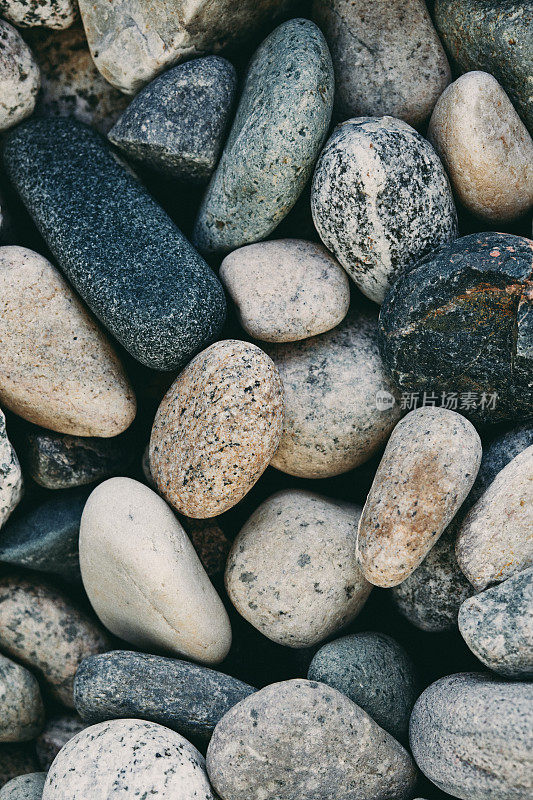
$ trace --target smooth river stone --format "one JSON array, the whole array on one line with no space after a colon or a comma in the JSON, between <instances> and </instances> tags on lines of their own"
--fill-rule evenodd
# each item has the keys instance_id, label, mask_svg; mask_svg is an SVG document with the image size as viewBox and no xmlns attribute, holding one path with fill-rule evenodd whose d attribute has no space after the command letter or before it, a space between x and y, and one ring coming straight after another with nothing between
<instances>
[{"instance_id":1,"label":"smooth river stone","mask_svg":"<svg viewBox=\"0 0 533 800\"><path fill-rule=\"evenodd\" d=\"M298 800L302 798L348 800L402 800L410 795L416 778L416 770L410 757L401 745L371 719L367 713L338 691L324 684L298 679L272 684L244 700L228 712L216 727L207 752L207 770L214 789L225 800L248 800L255 797L264 800Z\"/></svg>"},{"instance_id":2,"label":"smooth river stone","mask_svg":"<svg viewBox=\"0 0 533 800\"><path fill-rule=\"evenodd\" d=\"M177 731L188 739L207 743L217 723L231 707L255 691L252 687L232 677L189 662L152 655L125 651L116 651L86 659L78 670L75 682L75 699L76 707L83 720L90 724L113 718L129 718L146 719Z\"/></svg>"},{"instance_id":3,"label":"smooth river stone","mask_svg":"<svg viewBox=\"0 0 533 800\"><path fill-rule=\"evenodd\" d=\"M25 743L15 743L13 744L0 744L0 787L2 787L9 781L17 776L33 773L38 770L38 766L33 745Z\"/></svg>"},{"instance_id":4,"label":"smooth river stone","mask_svg":"<svg viewBox=\"0 0 533 800\"><path fill-rule=\"evenodd\" d=\"M353 469L368 460L384 443L401 415L397 394L385 371L378 351L376 315L370 304L361 303L353 306L343 323L330 332L296 343L270 345L265 348L272 358L281 376L285 395L284 408L284 429L280 444L271 462L275 468L292 475L308 478L331 477ZM393 404L380 407L378 401L383 396Z\"/></svg>"},{"instance_id":5,"label":"smooth river stone","mask_svg":"<svg viewBox=\"0 0 533 800\"><path fill-rule=\"evenodd\" d=\"M255 345L236 340L224 340L216 343L198 355L183 371L169 389L157 411L150 439L150 468L158 489L168 502L181 513L194 518L204 518L218 515L232 507L244 497L266 469L280 441L283 422L283 389L278 371L268 356Z\"/></svg>"},{"instance_id":6,"label":"smooth river stone","mask_svg":"<svg viewBox=\"0 0 533 800\"><path fill-rule=\"evenodd\" d=\"M339 630L355 618L362 608L372 588L362 575L355 560L355 542L360 509L356 506L343 507L335 501L311 492L298 490L283 490L273 495L259 506L244 525L235 540L227 561L225 583L230 600L242 616L263 634L278 644L298 648L312 646Z\"/></svg>"},{"instance_id":7,"label":"smooth river stone","mask_svg":"<svg viewBox=\"0 0 533 800\"><path fill-rule=\"evenodd\" d=\"M0 132L4 131L31 115L34 109L40 85L40 75L39 68L29 48L24 41L17 30L0 18Z\"/></svg>"},{"instance_id":8,"label":"smooth river stone","mask_svg":"<svg viewBox=\"0 0 533 800\"><path fill-rule=\"evenodd\" d=\"M506 94L493 76L476 70L463 75L445 90L434 109L428 129L428 137L443 162L456 196L471 213L490 222L505 222L524 215L533 204L533 141Z\"/></svg>"},{"instance_id":9,"label":"smooth river stone","mask_svg":"<svg viewBox=\"0 0 533 800\"><path fill-rule=\"evenodd\" d=\"M187 182L200 183L207 181L215 169L223 143L236 92L237 75L233 64L215 55L186 62L164 73L149 84L137 95L109 133L108 137L126 156L154 168L159 172Z\"/></svg>"},{"instance_id":10,"label":"smooth river stone","mask_svg":"<svg viewBox=\"0 0 533 800\"><path fill-rule=\"evenodd\" d=\"M55 29L66 29L72 25L78 14L77 4L76 0L0 0L0 15L4 17L10 22L20 27L32 27L37 26Z\"/></svg>"},{"instance_id":11,"label":"smooth river stone","mask_svg":"<svg viewBox=\"0 0 533 800\"><path fill-rule=\"evenodd\" d=\"M46 777L46 772L39 772L19 776L11 780L0 789L0 800L42 800L42 794Z\"/></svg>"},{"instance_id":12,"label":"smooth river stone","mask_svg":"<svg viewBox=\"0 0 533 800\"><path fill-rule=\"evenodd\" d=\"M383 587L391 587L400 584L419 566L455 515L472 487L480 465L482 450L480 438L472 424L463 416L453 411L437 407L423 407L410 413L399 422L391 434L368 495L359 523L357 539L357 557L364 575L371 583Z\"/></svg>"},{"instance_id":13,"label":"smooth river stone","mask_svg":"<svg viewBox=\"0 0 533 800\"><path fill-rule=\"evenodd\" d=\"M44 680L53 697L69 707L73 707L73 686L74 676L81 661L88 656L109 649L109 642L107 636L86 613L78 609L63 593L34 577L29 578L16 575L5 575L0 578L0 649L23 663Z\"/></svg>"},{"instance_id":14,"label":"smooth river stone","mask_svg":"<svg viewBox=\"0 0 533 800\"><path fill-rule=\"evenodd\" d=\"M459 630L472 652L490 669L506 677L525 680L533 678L533 567L511 577L502 583L470 598L461 607L459 614Z\"/></svg>"},{"instance_id":15,"label":"smooth river stone","mask_svg":"<svg viewBox=\"0 0 533 800\"><path fill-rule=\"evenodd\" d=\"M460 568L474 587L478 590L501 581L533 565L533 473L533 445L523 451L505 466L465 517L458 532L456 547L456 555Z\"/></svg>"},{"instance_id":16,"label":"smooth river stone","mask_svg":"<svg viewBox=\"0 0 533 800\"><path fill-rule=\"evenodd\" d=\"M476 673L465 673L448 676L434 683L424 691L415 704L410 723L410 744L416 763L425 775L444 792L462 800L529 800L533 789L533 684L500 682L486 674Z\"/></svg>"},{"instance_id":17,"label":"smooth river stone","mask_svg":"<svg viewBox=\"0 0 533 800\"><path fill-rule=\"evenodd\" d=\"M81 571L85 590L96 613L106 627L115 635L140 648L163 650L208 664L219 663L226 656L231 644L231 628L224 606L212 585L187 535L164 500L146 486L129 478L113 478L99 485L89 496L81 521L79 546Z\"/></svg>"},{"instance_id":18,"label":"smooth river stone","mask_svg":"<svg viewBox=\"0 0 533 800\"><path fill-rule=\"evenodd\" d=\"M518 0L452 0L435 0L434 17L437 30L447 50L462 72L473 70L483 70L494 76L504 88L533 135L533 106L531 102L531 76L533 72L533 44L531 34L531 27L533 23L533 11L530 3Z\"/></svg>"},{"instance_id":19,"label":"smooth river stone","mask_svg":"<svg viewBox=\"0 0 533 800\"><path fill-rule=\"evenodd\" d=\"M327 331L340 324L348 312L350 301L350 287L345 271L324 247L317 243L293 239L281 239L249 245L234 251L225 257L220 268L220 278L235 305L240 323L250 336L268 342L289 342L304 339Z\"/></svg>"},{"instance_id":20,"label":"smooth river stone","mask_svg":"<svg viewBox=\"0 0 533 800\"><path fill-rule=\"evenodd\" d=\"M450 70L446 56L423 0L373 0L371 4L364 0L315 0L313 4L313 17L323 31L331 50L335 74L335 111L340 118L389 115L403 120L411 125L418 126L428 118L439 96L450 81Z\"/></svg>"},{"instance_id":21,"label":"smooth river stone","mask_svg":"<svg viewBox=\"0 0 533 800\"><path fill-rule=\"evenodd\" d=\"M514 426L492 437L487 441L483 441L483 455L476 481L468 497L468 503L472 506L487 489L501 470L514 458L531 445L533 445L533 418L525 422Z\"/></svg>"},{"instance_id":22,"label":"smooth river stone","mask_svg":"<svg viewBox=\"0 0 533 800\"><path fill-rule=\"evenodd\" d=\"M397 280L389 292L381 309L379 342L381 355L395 383L402 392L413 393L426 391L437 395L454 393L459 409L464 400L466 412L484 422L521 421L533 416L533 355L531 344L533 325L533 304L529 287L533 261L533 241L505 233L485 232L463 237L425 259Z\"/></svg>"},{"instance_id":23,"label":"smooth river stone","mask_svg":"<svg viewBox=\"0 0 533 800\"><path fill-rule=\"evenodd\" d=\"M0 353L0 370L3 376L0 388L0 401L13 412L34 423L59 432L76 435L110 437L120 434L132 423L136 413L135 396L114 348L58 271L42 256L25 248L13 246L0 248L0 338L4 343Z\"/></svg>"},{"instance_id":24,"label":"smooth river stone","mask_svg":"<svg viewBox=\"0 0 533 800\"><path fill-rule=\"evenodd\" d=\"M46 722L43 730L36 740L35 745L36 753L41 769L48 771L55 758L64 745L79 732L87 727L77 714L71 712L49 717Z\"/></svg>"},{"instance_id":25,"label":"smooth river stone","mask_svg":"<svg viewBox=\"0 0 533 800\"><path fill-rule=\"evenodd\" d=\"M0 706L1 710L0 725L0 742L19 742L32 740L39 734L44 724L44 708L38 683L35 677L25 668L5 657L0 654Z\"/></svg>"},{"instance_id":26,"label":"smooth river stone","mask_svg":"<svg viewBox=\"0 0 533 800\"><path fill-rule=\"evenodd\" d=\"M429 143L405 122L386 116L379 119L364 117L347 121L336 128L319 157L312 184L311 204L314 223L322 241L336 257L362 292L375 302L382 303L388 289L397 276L432 251L450 242L457 236L457 218L449 182L441 162Z\"/></svg>"},{"instance_id":27,"label":"smooth river stone","mask_svg":"<svg viewBox=\"0 0 533 800\"><path fill-rule=\"evenodd\" d=\"M35 119L10 133L4 145L4 161L9 175L66 276L96 316L136 359L152 369L170 370L178 367L218 335L225 318L225 302L223 289L212 271L184 237L169 217L133 176L119 164L107 144L97 132L72 119Z\"/></svg>"},{"instance_id":28,"label":"smooth river stone","mask_svg":"<svg viewBox=\"0 0 533 800\"><path fill-rule=\"evenodd\" d=\"M294 19L281 25L262 43L250 63L237 112L217 169L210 183L199 211L194 230L193 241L202 253L223 253L267 237L290 211L307 183L326 136L331 117L334 88L333 70L328 47L320 30L310 20Z\"/></svg>"},{"instance_id":29,"label":"smooth river stone","mask_svg":"<svg viewBox=\"0 0 533 800\"><path fill-rule=\"evenodd\" d=\"M65 745L54 761L46 779L42 800L85 800L89 798L141 800L152 796L158 800L215 800L205 770L205 762L198 750L179 734L159 725L139 720L113 720L95 725L82 731Z\"/></svg>"},{"instance_id":30,"label":"smooth river stone","mask_svg":"<svg viewBox=\"0 0 533 800\"><path fill-rule=\"evenodd\" d=\"M0 409L0 528L4 525L13 511L21 500L23 493L23 479L19 461L17 455L8 438L5 421L5 416Z\"/></svg>"},{"instance_id":31,"label":"smooth river stone","mask_svg":"<svg viewBox=\"0 0 533 800\"><path fill-rule=\"evenodd\" d=\"M381 633L365 632L346 636L325 644L313 657L307 675L308 679L326 684L341 692L365 711L383 728L397 739L404 740L407 734L411 711L418 694L414 665L404 649L391 637Z\"/></svg>"}]
</instances>

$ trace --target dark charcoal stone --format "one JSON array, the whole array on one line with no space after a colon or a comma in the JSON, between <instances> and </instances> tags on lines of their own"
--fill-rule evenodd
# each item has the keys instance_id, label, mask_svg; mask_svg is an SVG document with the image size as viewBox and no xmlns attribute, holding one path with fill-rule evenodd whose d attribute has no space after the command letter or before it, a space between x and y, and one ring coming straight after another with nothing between
<instances>
[{"instance_id":1,"label":"dark charcoal stone","mask_svg":"<svg viewBox=\"0 0 533 800\"><path fill-rule=\"evenodd\" d=\"M218 279L169 218L134 177L117 162L107 144L97 132L72 119L39 119L20 125L7 136L4 148L4 161L10 177L63 271L97 317L136 359L153 369L170 370L181 365L218 335L225 318L225 297Z\"/></svg>"},{"instance_id":2,"label":"dark charcoal stone","mask_svg":"<svg viewBox=\"0 0 533 800\"><path fill-rule=\"evenodd\" d=\"M531 288L533 245L529 240L509 234L479 233L460 238L425 259L398 279L386 296L379 319L379 344L382 357L397 386L405 392L434 392L439 398L442 392L476 393L476 406L466 413L484 422L520 421L533 415L533 355L531 327L533 323L533 295ZM496 407L491 408L490 397L497 393ZM483 408L483 392L488 400Z\"/></svg>"},{"instance_id":3,"label":"dark charcoal stone","mask_svg":"<svg viewBox=\"0 0 533 800\"><path fill-rule=\"evenodd\" d=\"M93 723L114 718L132 718L146 719L166 726L193 740L207 742L218 722L231 707L255 691L252 687L232 677L199 665L175 659L128 651L116 651L87 659L78 668L75 681L75 707L84 721Z\"/></svg>"}]
</instances>

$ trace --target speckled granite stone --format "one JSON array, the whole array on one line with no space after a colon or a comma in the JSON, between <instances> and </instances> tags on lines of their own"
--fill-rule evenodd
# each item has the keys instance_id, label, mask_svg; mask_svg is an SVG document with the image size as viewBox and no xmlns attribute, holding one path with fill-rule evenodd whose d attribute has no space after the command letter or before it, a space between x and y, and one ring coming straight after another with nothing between
<instances>
[{"instance_id":1,"label":"speckled granite stone","mask_svg":"<svg viewBox=\"0 0 533 800\"><path fill-rule=\"evenodd\" d=\"M139 183L119 165L98 133L71 119L38 119L25 124L9 135L4 146L4 160L8 173L64 272L98 318L137 360L154 369L169 370L182 364L218 334L226 313L223 290L214 274L187 241L176 226Z\"/></svg>"},{"instance_id":2,"label":"speckled granite stone","mask_svg":"<svg viewBox=\"0 0 533 800\"><path fill-rule=\"evenodd\" d=\"M177 733L159 725L139 720L114 720L89 727L67 743L55 760L46 779L42 800L86 800L90 797L112 800L120 798L131 800L145 800L152 796L158 800L215 800L205 771L204 759L194 746Z\"/></svg>"},{"instance_id":3,"label":"speckled granite stone","mask_svg":"<svg viewBox=\"0 0 533 800\"><path fill-rule=\"evenodd\" d=\"M187 535L164 500L143 484L128 478L113 478L99 485L90 495L82 516L79 542L80 564L84 586L95 611L105 626L115 635L141 648L163 650L208 664L218 663L227 655L231 642L231 628L224 606L209 580Z\"/></svg>"},{"instance_id":4,"label":"speckled granite stone","mask_svg":"<svg viewBox=\"0 0 533 800\"><path fill-rule=\"evenodd\" d=\"M461 607L459 614L459 630L472 652L490 669L506 677L524 679L533 678L533 567L510 577L502 583L470 598Z\"/></svg>"},{"instance_id":5,"label":"speckled granite stone","mask_svg":"<svg viewBox=\"0 0 533 800\"><path fill-rule=\"evenodd\" d=\"M357 539L357 557L365 578L375 585L389 587L402 583L420 564L453 518L473 485L480 464L482 449L480 438L472 424L463 416L453 411L436 407L424 407L411 412L398 423L391 435L370 489L359 523Z\"/></svg>"},{"instance_id":6,"label":"speckled granite stone","mask_svg":"<svg viewBox=\"0 0 533 800\"><path fill-rule=\"evenodd\" d=\"M38 770L38 766L33 745L15 743L17 744L0 744L0 787L15 777L29 773L33 773Z\"/></svg>"},{"instance_id":7,"label":"speckled granite stone","mask_svg":"<svg viewBox=\"0 0 533 800\"><path fill-rule=\"evenodd\" d=\"M234 302L241 325L254 338L271 342L284 342L301 340L327 331L339 324L348 312L350 301L350 287L345 271L321 244L295 239L281 239L254 244L235 250L224 258L220 270L220 279Z\"/></svg>"},{"instance_id":8,"label":"speckled granite stone","mask_svg":"<svg viewBox=\"0 0 533 800\"><path fill-rule=\"evenodd\" d=\"M19 503L23 493L23 479L18 457L8 438L5 421L5 416L0 409L0 528L4 525L13 511Z\"/></svg>"},{"instance_id":9,"label":"speckled granite stone","mask_svg":"<svg viewBox=\"0 0 533 800\"><path fill-rule=\"evenodd\" d=\"M25 668L5 657L0 654L0 742L12 742L31 741L40 732L44 723L44 708L38 683L35 677Z\"/></svg>"},{"instance_id":10,"label":"speckled granite stone","mask_svg":"<svg viewBox=\"0 0 533 800\"><path fill-rule=\"evenodd\" d=\"M533 528L533 444L518 455L504 467L465 517L458 532L456 547L457 560L462 571L477 590L483 589L493 583L501 581L533 565L533 539L531 535Z\"/></svg>"},{"instance_id":11,"label":"speckled granite stone","mask_svg":"<svg viewBox=\"0 0 533 800\"><path fill-rule=\"evenodd\" d=\"M58 271L42 256L25 248L14 246L0 248L0 339L5 343L0 352L0 370L3 376L0 388L0 401L13 412L34 423L67 434L108 437L120 434L132 423L136 413L135 396L114 348Z\"/></svg>"},{"instance_id":12,"label":"speckled granite stone","mask_svg":"<svg viewBox=\"0 0 533 800\"><path fill-rule=\"evenodd\" d=\"M86 659L78 670L75 682L75 698L76 708L86 722L93 723L107 719L131 717L155 722L177 731L188 739L205 742L209 741L214 727L230 708L253 692L254 688L232 677L189 662L129 651L116 651Z\"/></svg>"},{"instance_id":13,"label":"speckled granite stone","mask_svg":"<svg viewBox=\"0 0 533 800\"><path fill-rule=\"evenodd\" d=\"M423 0L375 0L371 3L360 0L313 0L313 16L323 31L331 50L336 80L335 109L339 118L389 115L403 120L412 125L419 125L427 119L436 101L450 80L450 71L447 59Z\"/></svg>"},{"instance_id":14,"label":"speckled granite stone","mask_svg":"<svg viewBox=\"0 0 533 800\"><path fill-rule=\"evenodd\" d=\"M355 303L345 319L335 330L297 343L270 345L265 347L279 370L285 394L284 409L284 430L280 444L271 462L276 468L293 475L309 478L331 477L347 471L367 461L383 444L401 415L397 394L386 374L378 352L376 315L369 303ZM378 401L381 396L394 401L393 405L380 406Z\"/></svg>"},{"instance_id":15,"label":"speckled granite stone","mask_svg":"<svg viewBox=\"0 0 533 800\"><path fill-rule=\"evenodd\" d=\"M315 161L326 136L331 116L334 87L333 70L328 47L320 30L310 20L294 19L281 25L261 44L250 64L236 115L217 169L210 183L198 214L192 239L202 253L226 252L264 238L270 234L293 207L309 178Z\"/></svg>"},{"instance_id":16,"label":"speckled granite stone","mask_svg":"<svg viewBox=\"0 0 533 800\"><path fill-rule=\"evenodd\" d=\"M483 454L479 471L474 485L468 497L468 503L471 507L487 489L501 470L514 458L527 448L533 444L533 419L514 426L488 439L483 441Z\"/></svg>"},{"instance_id":17,"label":"speckled granite stone","mask_svg":"<svg viewBox=\"0 0 533 800\"><path fill-rule=\"evenodd\" d=\"M76 0L0 0L0 14L12 23L20 27L29 27L38 26L55 29L65 29L72 25L78 14L77 4Z\"/></svg>"},{"instance_id":18,"label":"speckled granite stone","mask_svg":"<svg viewBox=\"0 0 533 800\"><path fill-rule=\"evenodd\" d=\"M323 640L343 627L358 615L372 588L363 577L356 563L354 550L359 510L358 506L342 507L335 501L307 491L284 490L275 494L260 505L247 521L235 540L227 562L225 584L229 597L239 613L263 634L277 643L292 647L307 647Z\"/></svg>"},{"instance_id":19,"label":"speckled granite stone","mask_svg":"<svg viewBox=\"0 0 533 800\"><path fill-rule=\"evenodd\" d=\"M341 693L324 684L298 679L273 684L252 695L229 711L216 728L207 751L207 769L214 790L226 800L248 800L252 797L264 800L298 800L302 798L348 800L357 796L358 800L399 799L408 797L413 787L416 772L410 757L400 744L384 731L361 709Z\"/></svg>"},{"instance_id":20,"label":"speckled granite stone","mask_svg":"<svg viewBox=\"0 0 533 800\"><path fill-rule=\"evenodd\" d=\"M208 180L216 166L225 135L236 92L237 75L231 63L217 55L186 62L164 73L149 84L136 96L110 132L107 138L129 157L180 180L201 184Z\"/></svg>"},{"instance_id":21,"label":"speckled granite stone","mask_svg":"<svg viewBox=\"0 0 533 800\"><path fill-rule=\"evenodd\" d=\"M427 777L443 791L462 800L528 800L533 790L532 754L533 750L533 684L499 682L485 674L465 673L448 676L432 684L418 699L411 716L410 731L411 748L417 764Z\"/></svg>"},{"instance_id":22,"label":"speckled granite stone","mask_svg":"<svg viewBox=\"0 0 533 800\"><path fill-rule=\"evenodd\" d=\"M41 800L46 776L46 772L39 772L20 776L13 779L0 790L0 800Z\"/></svg>"},{"instance_id":23,"label":"speckled granite stone","mask_svg":"<svg viewBox=\"0 0 533 800\"><path fill-rule=\"evenodd\" d=\"M474 400L465 413L486 422L508 420L517 422L533 415L533 354L531 350L531 332L533 328L533 306L530 289L533 260L533 242L519 236L488 232L463 237L425 259L396 281L382 307L380 317L380 353L397 386L404 392L455 393L459 404L466 397Z\"/></svg>"},{"instance_id":24,"label":"speckled granite stone","mask_svg":"<svg viewBox=\"0 0 533 800\"><path fill-rule=\"evenodd\" d=\"M108 637L88 616L71 603L61 592L34 577L28 578L16 575L0 576L0 647L4 652L25 664L37 675L44 679L54 698L73 708L73 681L77 667L85 657L109 649Z\"/></svg>"},{"instance_id":25,"label":"speckled granite stone","mask_svg":"<svg viewBox=\"0 0 533 800\"><path fill-rule=\"evenodd\" d=\"M0 132L5 131L30 115L34 109L40 85L40 73L31 51L15 28L3 20L0 20Z\"/></svg>"},{"instance_id":26,"label":"speckled granite stone","mask_svg":"<svg viewBox=\"0 0 533 800\"><path fill-rule=\"evenodd\" d=\"M435 0L434 17L438 32L447 50L463 72L471 70L483 70L493 75L503 86L532 134L533 132L533 107L531 103L531 76L533 72L533 47L531 35L531 26L533 22L533 10L530 3L519 0Z\"/></svg>"},{"instance_id":27,"label":"speckled granite stone","mask_svg":"<svg viewBox=\"0 0 533 800\"><path fill-rule=\"evenodd\" d=\"M41 769L47 772L59 752L68 741L87 726L76 713L66 713L49 717L46 722L43 730L36 740L35 745L36 753Z\"/></svg>"},{"instance_id":28,"label":"speckled granite stone","mask_svg":"<svg viewBox=\"0 0 533 800\"><path fill-rule=\"evenodd\" d=\"M482 219L504 222L524 215L533 204L533 141L506 94L493 76L476 70L460 77L440 97L432 115L428 131L429 138L443 162L456 195L467 209Z\"/></svg>"},{"instance_id":29,"label":"speckled granite stone","mask_svg":"<svg viewBox=\"0 0 533 800\"><path fill-rule=\"evenodd\" d=\"M280 441L283 421L283 391L278 371L268 356L255 345L236 340L226 340L216 343L198 355L182 372L165 395L154 420L150 442L150 463L151 471L160 492L179 512L191 517L202 518L218 515L232 507L245 496L267 467Z\"/></svg>"}]
</instances>

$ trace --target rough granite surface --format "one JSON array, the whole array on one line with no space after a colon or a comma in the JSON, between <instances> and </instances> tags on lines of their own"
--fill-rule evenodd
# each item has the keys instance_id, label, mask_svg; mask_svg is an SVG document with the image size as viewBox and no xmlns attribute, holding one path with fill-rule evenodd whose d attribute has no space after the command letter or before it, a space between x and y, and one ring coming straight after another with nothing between
<instances>
[{"instance_id":1,"label":"rough granite surface","mask_svg":"<svg viewBox=\"0 0 533 800\"><path fill-rule=\"evenodd\" d=\"M31 51L22 38L17 30L0 18L0 81L2 88L2 93L0 97L0 132L7 130L32 114L40 86L40 71Z\"/></svg>"},{"instance_id":2,"label":"rough granite surface","mask_svg":"<svg viewBox=\"0 0 533 800\"><path fill-rule=\"evenodd\" d=\"M76 0L0 0L0 15L13 24L23 28L36 26L58 30L69 28L74 22L79 14Z\"/></svg>"},{"instance_id":3,"label":"rough granite surface","mask_svg":"<svg viewBox=\"0 0 533 800\"><path fill-rule=\"evenodd\" d=\"M46 777L46 772L39 772L19 776L11 780L0 789L0 800L42 800L42 794Z\"/></svg>"},{"instance_id":4,"label":"rough granite surface","mask_svg":"<svg viewBox=\"0 0 533 800\"><path fill-rule=\"evenodd\" d=\"M16 453L8 437L5 422L5 416L0 409L0 528L4 525L13 511L21 500L23 493L23 479L20 464Z\"/></svg>"},{"instance_id":5,"label":"rough granite surface","mask_svg":"<svg viewBox=\"0 0 533 800\"><path fill-rule=\"evenodd\" d=\"M0 720L0 742L20 742L33 740L40 732L44 723L44 708L37 679L25 668L0 654L0 702L2 713Z\"/></svg>"}]
</instances>

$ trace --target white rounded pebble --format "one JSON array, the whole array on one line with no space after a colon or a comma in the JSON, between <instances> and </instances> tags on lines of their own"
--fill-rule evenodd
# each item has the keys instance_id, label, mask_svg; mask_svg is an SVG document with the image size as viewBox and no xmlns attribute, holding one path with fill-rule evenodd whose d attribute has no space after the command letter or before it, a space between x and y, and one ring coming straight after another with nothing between
<instances>
[{"instance_id":1,"label":"white rounded pebble","mask_svg":"<svg viewBox=\"0 0 533 800\"><path fill-rule=\"evenodd\" d=\"M12 127L30 115L34 109L40 85L40 73L31 51L15 28L0 18L0 132Z\"/></svg>"}]
</instances>

